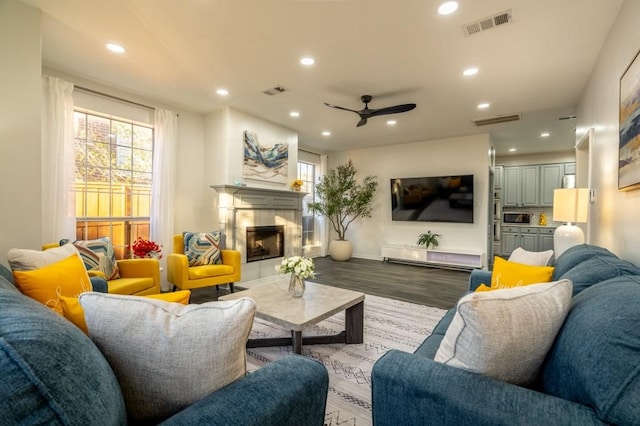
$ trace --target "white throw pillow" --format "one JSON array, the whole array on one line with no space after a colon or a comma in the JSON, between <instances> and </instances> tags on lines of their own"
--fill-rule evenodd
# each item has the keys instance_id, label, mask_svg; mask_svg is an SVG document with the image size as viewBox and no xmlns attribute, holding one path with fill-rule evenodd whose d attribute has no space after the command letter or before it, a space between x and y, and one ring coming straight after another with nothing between
<instances>
[{"instance_id":1,"label":"white throw pillow","mask_svg":"<svg viewBox=\"0 0 640 426\"><path fill-rule=\"evenodd\" d=\"M157 423L215 391L246 375L246 343L252 327L255 311L255 302L249 298L234 300L185 305L141 297L92 293L84 293L78 298L83 308L90 337L101 351L113 369L122 389L128 414L135 423Z\"/></svg>"},{"instance_id":2,"label":"white throw pillow","mask_svg":"<svg viewBox=\"0 0 640 426\"><path fill-rule=\"evenodd\" d=\"M459 300L454 317L436 353L434 360L445 364L491 377L501 381L516 384L527 384L534 380L571 306L572 300L572 281L565 280L469 294Z\"/></svg>"},{"instance_id":3,"label":"white throw pillow","mask_svg":"<svg viewBox=\"0 0 640 426\"><path fill-rule=\"evenodd\" d=\"M73 254L79 255L78 250L71 244L44 250L23 249L13 248L8 250L7 255L8 263L13 271L29 271L42 268L49 265L60 261L66 259Z\"/></svg>"},{"instance_id":4,"label":"white throw pillow","mask_svg":"<svg viewBox=\"0 0 640 426\"><path fill-rule=\"evenodd\" d=\"M549 250L540 252L533 252L525 250L519 246L513 251L508 260L512 262L519 263L532 266L546 266L550 265L554 254L553 250Z\"/></svg>"}]
</instances>

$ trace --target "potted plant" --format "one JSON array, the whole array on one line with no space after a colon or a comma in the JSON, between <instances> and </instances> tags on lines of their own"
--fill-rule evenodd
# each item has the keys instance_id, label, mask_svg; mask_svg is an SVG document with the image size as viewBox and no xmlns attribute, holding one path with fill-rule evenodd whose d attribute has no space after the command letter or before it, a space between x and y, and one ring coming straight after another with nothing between
<instances>
[{"instance_id":1,"label":"potted plant","mask_svg":"<svg viewBox=\"0 0 640 426\"><path fill-rule=\"evenodd\" d=\"M420 246L420 245L424 245L428 251L430 246L433 246L433 248L438 247L439 243L438 239L442 235L433 233L432 234L430 230L425 234L420 234L419 237L417 244Z\"/></svg>"},{"instance_id":2,"label":"potted plant","mask_svg":"<svg viewBox=\"0 0 640 426\"><path fill-rule=\"evenodd\" d=\"M316 193L319 201L309 203L307 207L311 213L327 216L338 238L330 243L329 253L334 260L344 261L350 259L352 252L352 243L344 238L351 223L360 217L370 217L372 210L372 201L378 185L375 176L367 176L359 184L356 179L356 171L350 159L346 164L340 165L333 169L329 170L327 174L322 177L316 187Z\"/></svg>"}]
</instances>

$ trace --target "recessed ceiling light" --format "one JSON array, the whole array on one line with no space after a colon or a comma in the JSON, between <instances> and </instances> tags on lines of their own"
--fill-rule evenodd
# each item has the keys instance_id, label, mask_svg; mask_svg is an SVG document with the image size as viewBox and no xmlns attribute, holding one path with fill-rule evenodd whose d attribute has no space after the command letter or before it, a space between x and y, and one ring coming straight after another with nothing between
<instances>
[{"instance_id":1,"label":"recessed ceiling light","mask_svg":"<svg viewBox=\"0 0 640 426\"><path fill-rule=\"evenodd\" d=\"M516 148L511 148L507 151L511 152L515 152L516 150Z\"/></svg>"},{"instance_id":2,"label":"recessed ceiling light","mask_svg":"<svg viewBox=\"0 0 640 426\"><path fill-rule=\"evenodd\" d=\"M310 57L304 57L302 58L301 58L300 62L302 65L309 66L314 65L315 61L314 58Z\"/></svg>"},{"instance_id":3,"label":"recessed ceiling light","mask_svg":"<svg viewBox=\"0 0 640 426\"><path fill-rule=\"evenodd\" d=\"M125 53L125 48L120 45L113 43L107 43L106 46L107 49L115 53Z\"/></svg>"},{"instance_id":4,"label":"recessed ceiling light","mask_svg":"<svg viewBox=\"0 0 640 426\"><path fill-rule=\"evenodd\" d=\"M300 116L300 113L296 111L291 111L290 114L290 116L296 118Z\"/></svg>"},{"instance_id":5,"label":"recessed ceiling light","mask_svg":"<svg viewBox=\"0 0 640 426\"><path fill-rule=\"evenodd\" d=\"M392 126L396 124L398 122L395 120L388 120L387 122L387 126L388 125Z\"/></svg>"},{"instance_id":6,"label":"recessed ceiling light","mask_svg":"<svg viewBox=\"0 0 640 426\"><path fill-rule=\"evenodd\" d=\"M324 136L330 136L331 134L331 132L329 131L323 131L322 134Z\"/></svg>"},{"instance_id":7,"label":"recessed ceiling light","mask_svg":"<svg viewBox=\"0 0 640 426\"><path fill-rule=\"evenodd\" d=\"M489 107L491 105L488 103L481 103L477 105L477 108L480 109L485 109Z\"/></svg>"},{"instance_id":8,"label":"recessed ceiling light","mask_svg":"<svg viewBox=\"0 0 640 426\"><path fill-rule=\"evenodd\" d=\"M456 11L458 7L458 3L455 1L447 1L439 6L438 11L439 14L443 15L447 15L452 13Z\"/></svg>"},{"instance_id":9,"label":"recessed ceiling light","mask_svg":"<svg viewBox=\"0 0 640 426\"><path fill-rule=\"evenodd\" d=\"M216 90L216 93L221 96L227 96L229 93L228 89L220 88Z\"/></svg>"},{"instance_id":10,"label":"recessed ceiling light","mask_svg":"<svg viewBox=\"0 0 640 426\"><path fill-rule=\"evenodd\" d=\"M466 69L463 71L463 75L466 76L472 76L478 73L479 69L475 67L471 67L471 68Z\"/></svg>"},{"instance_id":11,"label":"recessed ceiling light","mask_svg":"<svg viewBox=\"0 0 640 426\"><path fill-rule=\"evenodd\" d=\"M542 132L544 133L541 133L540 137L541 137L545 138L550 136L550 133L546 132Z\"/></svg>"}]
</instances>

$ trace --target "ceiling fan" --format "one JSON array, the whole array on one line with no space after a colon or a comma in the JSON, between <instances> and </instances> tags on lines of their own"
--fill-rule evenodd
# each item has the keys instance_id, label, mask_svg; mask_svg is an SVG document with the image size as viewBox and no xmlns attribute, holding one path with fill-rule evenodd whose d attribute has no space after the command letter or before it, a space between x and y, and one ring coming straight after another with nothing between
<instances>
[{"instance_id":1,"label":"ceiling fan","mask_svg":"<svg viewBox=\"0 0 640 426\"><path fill-rule=\"evenodd\" d=\"M358 111L346 108L324 102L325 105L332 108L353 112L359 115L360 119L356 126L358 127L365 125L368 119L377 116L406 112L415 108L417 104L405 104L376 109L369 109L368 104L372 99L372 95L361 95L361 100L365 105L364 109Z\"/></svg>"}]
</instances>

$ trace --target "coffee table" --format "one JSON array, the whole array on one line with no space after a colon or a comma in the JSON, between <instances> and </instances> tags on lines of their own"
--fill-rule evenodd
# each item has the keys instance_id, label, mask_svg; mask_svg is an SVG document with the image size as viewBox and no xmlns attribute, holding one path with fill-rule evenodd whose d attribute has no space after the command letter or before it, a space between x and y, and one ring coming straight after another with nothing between
<instances>
[{"instance_id":1,"label":"coffee table","mask_svg":"<svg viewBox=\"0 0 640 426\"><path fill-rule=\"evenodd\" d=\"M288 276L280 275L241 283L237 283L237 287L248 289L219 297L219 300L232 300L244 297L251 297L256 302L256 316L285 328L291 330L291 338L274 338L250 339L247 343L248 348L292 345L294 353L302 354L302 345L337 343L355 344L363 342L363 320L365 295L361 293L306 281L306 290L303 296L299 298L295 298L288 294ZM312 326L323 320L336 314L345 310L345 330L335 335L323 336L302 336L303 330Z\"/></svg>"}]
</instances>

